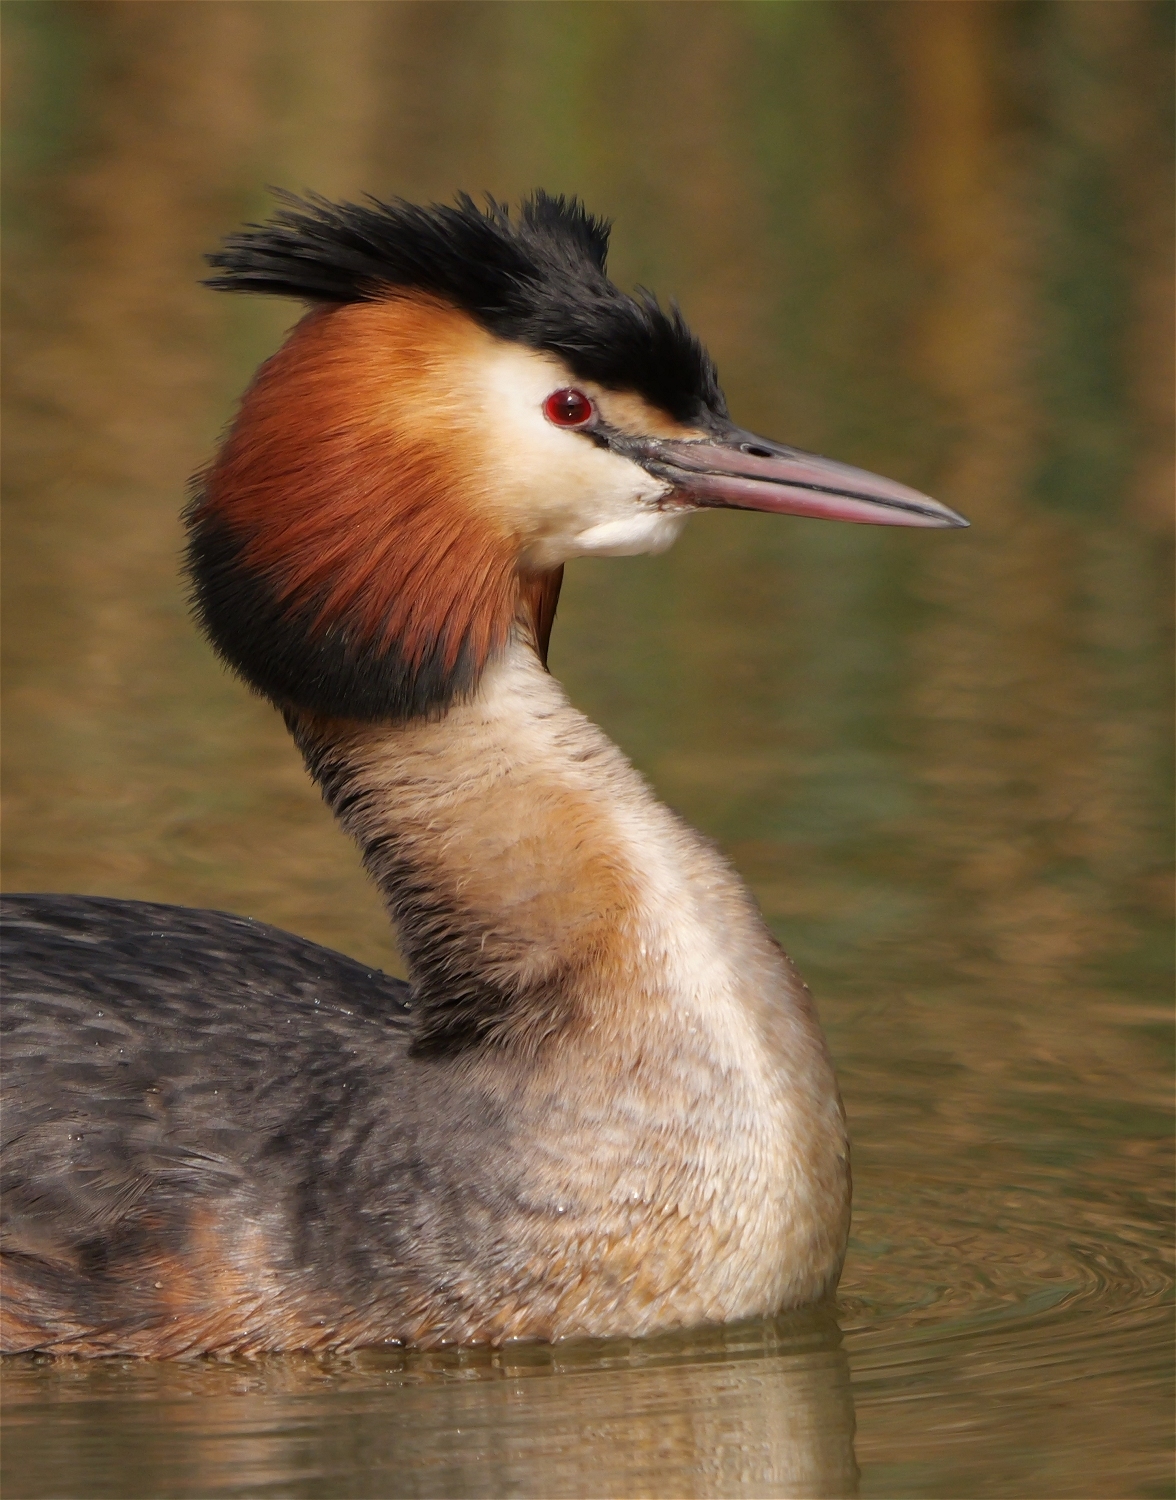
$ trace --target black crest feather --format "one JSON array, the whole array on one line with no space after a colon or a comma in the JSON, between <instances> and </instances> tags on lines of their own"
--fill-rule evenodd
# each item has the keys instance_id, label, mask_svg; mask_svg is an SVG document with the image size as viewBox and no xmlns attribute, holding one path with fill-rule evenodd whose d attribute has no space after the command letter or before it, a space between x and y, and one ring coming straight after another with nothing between
<instances>
[{"instance_id":1,"label":"black crest feather","mask_svg":"<svg viewBox=\"0 0 1176 1500\"><path fill-rule=\"evenodd\" d=\"M270 293L321 302L347 303L377 298L396 288L430 293L461 308L498 336L561 356L576 374L611 388L633 389L681 422L727 413L713 363L674 305L666 312L648 291L629 296L607 279L606 266L610 227L576 200L537 191L522 204L518 217L489 197L483 210L465 193L452 205L417 206L400 200L334 204L317 195L278 194L282 206L270 222L235 233L208 260L217 273L205 284L220 290Z\"/></svg>"}]
</instances>

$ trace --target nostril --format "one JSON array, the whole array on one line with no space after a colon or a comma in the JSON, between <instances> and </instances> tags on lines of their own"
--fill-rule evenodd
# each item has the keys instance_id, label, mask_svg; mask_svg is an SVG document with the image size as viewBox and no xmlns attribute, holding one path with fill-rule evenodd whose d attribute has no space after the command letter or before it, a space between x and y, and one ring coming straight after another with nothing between
<instances>
[{"instance_id":1,"label":"nostril","mask_svg":"<svg viewBox=\"0 0 1176 1500\"><path fill-rule=\"evenodd\" d=\"M742 451L749 455L764 458L769 458L773 456L770 450L760 446L749 444L742 444Z\"/></svg>"}]
</instances>

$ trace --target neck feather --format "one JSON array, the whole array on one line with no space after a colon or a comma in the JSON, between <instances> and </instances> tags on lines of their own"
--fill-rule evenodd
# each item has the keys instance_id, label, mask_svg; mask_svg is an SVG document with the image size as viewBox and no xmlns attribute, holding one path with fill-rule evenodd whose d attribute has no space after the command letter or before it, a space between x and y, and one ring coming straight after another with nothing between
<instances>
[{"instance_id":1,"label":"neck feather","mask_svg":"<svg viewBox=\"0 0 1176 1500\"><path fill-rule=\"evenodd\" d=\"M572 710L531 649L518 642L486 672L476 697L452 708L443 720L392 728L297 717L290 724L328 803L357 842L391 912L416 991L419 1048L452 1052L486 1040L531 1048L575 1022L585 1005L585 972L614 966L630 943L641 892L613 797L620 783L629 792L636 777L603 736Z\"/></svg>"},{"instance_id":2,"label":"neck feather","mask_svg":"<svg viewBox=\"0 0 1176 1500\"><path fill-rule=\"evenodd\" d=\"M291 728L328 803L358 842L390 909L416 991L419 1050L454 1051L487 1042L535 1051L553 1034L606 1024L611 1029L674 1010L709 989L729 995L737 978L758 994L792 984L801 1010L804 999L741 883L712 848L664 808L605 735L572 708L527 641L517 635L503 657L487 669L477 695L439 720L392 727L290 715Z\"/></svg>"}]
</instances>

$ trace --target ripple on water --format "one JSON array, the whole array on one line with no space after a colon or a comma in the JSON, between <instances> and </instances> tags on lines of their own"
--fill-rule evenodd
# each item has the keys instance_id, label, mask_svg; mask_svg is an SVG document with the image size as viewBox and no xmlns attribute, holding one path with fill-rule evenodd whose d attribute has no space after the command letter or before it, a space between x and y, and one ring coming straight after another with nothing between
<instances>
[{"instance_id":1,"label":"ripple on water","mask_svg":"<svg viewBox=\"0 0 1176 1500\"><path fill-rule=\"evenodd\" d=\"M1138 1141L1094 1164L1013 1173L1008 1162L991 1158L964 1180L933 1179L925 1156L920 1181L893 1180L890 1198L860 1204L837 1309L850 1355L864 1493L921 1495L1046 1494L1074 1496L1171 1493L1171 1458L1155 1449L1155 1431L1171 1408L1173 1325L1170 1144Z\"/></svg>"},{"instance_id":2,"label":"ripple on water","mask_svg":"<svg viewBox=\"0 0 1176 1500\"><path fill-rule=\"evenodd\" d=\"M1143 1142L1078 1171L1011 1169L1006 1161L991 1159L960 1181L937 1177L924 1157L917 1179L891 1175L891 1198L856 1203L851 1249L838 1300L844 1328L863 1335L893 1327L1032 1318L1060 1311L1112 1310L1164 1300L1172 1292L1170 1143Z\"/></svg>"}]
</instances>

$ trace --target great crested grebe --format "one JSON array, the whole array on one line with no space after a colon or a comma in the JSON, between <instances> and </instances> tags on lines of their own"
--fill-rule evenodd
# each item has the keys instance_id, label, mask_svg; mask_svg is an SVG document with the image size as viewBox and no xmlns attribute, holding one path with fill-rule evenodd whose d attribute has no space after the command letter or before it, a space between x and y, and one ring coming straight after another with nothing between
<instances>
[{"instance_id":1,"label":"great crested grebe","mask_svg":"<svg viewBox=\"0 0 1176 1500\"><path fill-rule=\"evenodd\" d=\"M273 221L233 236L211 259L214 288L302 297L312 307L259 372L186 514L196 615L224 661L280 708L312 774L385 897L412 978L405 984L294 936L226 913L72 896L10 896L5 905L5 1349L144 1356L619 1335L767 1314L821 1297L837 1284L850 1216L849 1150L838 1088L808 992L726 860L658 801L616 748L570 705L544 663L565 561L663 550L697 508L720 506L906 526L964 526L957 514L907 487L749 434L730 421L712 362L676 311L621 293L604 274L609 229L574 202L537 193L513 220L503 208L288 200Z\"/></svg>"}]
</instances>

